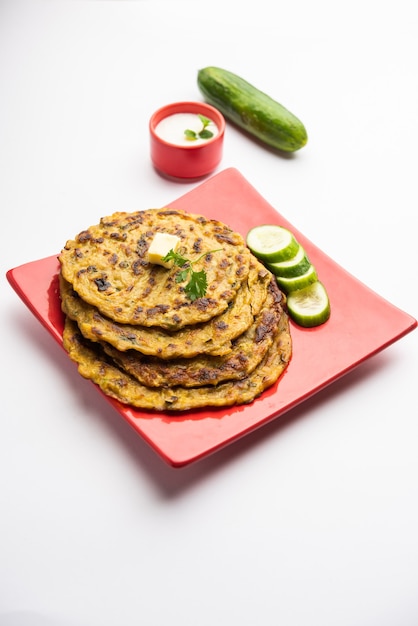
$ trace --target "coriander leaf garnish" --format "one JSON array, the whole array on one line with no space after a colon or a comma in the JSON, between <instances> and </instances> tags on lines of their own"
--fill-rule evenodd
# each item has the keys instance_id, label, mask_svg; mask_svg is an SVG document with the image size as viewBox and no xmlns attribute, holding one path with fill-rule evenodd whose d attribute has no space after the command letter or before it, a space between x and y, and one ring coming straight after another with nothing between
<instances>
[{"instance_id":1,"label":"coriander leaf garnish","mask_svg":"<svg viewBox=\"0 0 418 626\"><path fill-rule=\"evenodd\" d=\"M198 272L191 271L190 279L185 288L186 293L192 301L199 298L203 297L206 293L208 284L207 281L206 271L202 270Z\"/></svg>"},{"instance_id":2,"label":"coriander leaf garnish","mask_svg":"<svg viewBox=\"0 0 418 626\"><path fill-rule=\"evenodd\" d=\"M193 261L191 261L172 249L161 259L165 262L173 261L174 265L183 269L176 275L176 282L179 283L189 280L185 287L185 291L189 298L193 301L204 296L206 293L208 284L205 270L195 271L192 269L194 264L207 255L222 250L220 249L212 250L204 253Z\"/></svg>"},{"instance_id":3,"label":"coriander leaf garnish","mask_svg":"<svg viewBox=\"0 0 418 626\"><path fill-rule=\"evenodd\" d=\"M162 261L166 262L173 261L175 266L182 267L189 262L186 258L183 257L172 249L170 249L168 253L163 257L162 256Z\"/></svg>"},{"instance_id":4,"label":"coriander leaf garnish","mask_svg":"<svg viewBox=\"0 0 418 626\"><path fill-rule=\"evenodd\" d=\"M187 130L184 131L185 137L188 140L192 141L197 140L197 135L195 131L187 129Z\"/></svg>"},{"instance_id":5,"label":"coriander leaf garnish","mask_svg":"<svg viewBox=\"0 0 418 626\"><path fill-rule=\"evenodd\" d=\"M205 116L201 114L198 114L198 116L204 127L204 128L208 125L210 124L210 120Z\"/></svg>"},{"instance_id":6,"label":"coriander leaf garnish","mask_svg":"<svg viewBox=\"0 0 418 626\"><path fill-rule=\"evenodd\" d=\"M199 132L199 137L202 139L208 139L212 137L213 135L212 131L205 129L203 129L203 130Z\"/></svg>"},{"instance_id":7,"label":"coriander leaf garnish","mask_svg":"<svg viewBox=\"0 0 418 626\"><path fill-rule=\"evenodd\" d=\"M199 138L204 139L208 139L213 137L213 132L207 129L207 127L212 121L203 115L197 114L203 126L202 130L197 133L195 131L188 129L184 131L185 138L188 140L193 141L197 140Z\"/></svg>"}]
</instances>

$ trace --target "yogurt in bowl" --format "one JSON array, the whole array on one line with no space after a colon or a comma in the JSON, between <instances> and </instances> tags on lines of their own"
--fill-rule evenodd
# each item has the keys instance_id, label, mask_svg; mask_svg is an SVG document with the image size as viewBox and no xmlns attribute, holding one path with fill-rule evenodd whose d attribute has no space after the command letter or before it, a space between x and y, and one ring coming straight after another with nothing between
<instances>
[{"instance_id":1,"label":"yogurt in bowl","mask_svg":"<svg viewBox=\"0 0 418 626\"><path fill-rule=\"evenodd\" d=\"M212 172L218 165L222 158L225 123L223 115L215 108L205 103L195 102L180 102L167 105L157 110L152 116L149 123L150 137L151 159L156 170L169 177L185 179L202 177Z\"/></svg>"},{"instance_id":2,"label":"yogurt in bowl","mask_svg":"<svg viewBox=\"0 0 418 626\"><path fill-rule=\"evenodd\" d=\"M158 137L169 143L181 146L195 146L204 143L213 137L215 137L219 134L219 130L216 124L212 120L201 114L189 113L175 113L162 119L155 127L155 132Z\"/></svg>"}]
</instances>

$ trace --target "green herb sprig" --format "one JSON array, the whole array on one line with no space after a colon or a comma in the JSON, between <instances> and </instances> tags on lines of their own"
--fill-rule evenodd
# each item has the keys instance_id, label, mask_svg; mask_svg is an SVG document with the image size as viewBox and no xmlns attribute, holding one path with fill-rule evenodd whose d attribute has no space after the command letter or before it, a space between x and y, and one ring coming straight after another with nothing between
<instances>
[{"instance_id":1,"label":"green herb sprig","mask_svg":"<svg viewBox=\"0 0 418 626\"><path fill-rule=\"evenodd\" d=\"M188 282L185 287L185 291L188 297L193 301L205 295L208 287L207 276L205 270L195 271L192 269L194 264L207 255L222 250L220 249L212 250L201 255L193 261L191 261L172 249L161 259L165 262L173 261L174 265L184 269L177 274L176 281L178 283L188 280Z\"/></svg>"},{"instance_id":2,"label":"green herb sprig","mask_svg":"<svg viewBox=\"0 0 418 626\"><path fill-rule=\"evenodd\" d=\"M203 125L202 130L197 133L195 131L188 129L184 131L185 136L187 140L194 141L199 138L204 139L208 139L213 137L213 132L207 129L207 127L211 122L211 120L204 116L198 113L198 116Z\"/></svg>"}]
</instances>

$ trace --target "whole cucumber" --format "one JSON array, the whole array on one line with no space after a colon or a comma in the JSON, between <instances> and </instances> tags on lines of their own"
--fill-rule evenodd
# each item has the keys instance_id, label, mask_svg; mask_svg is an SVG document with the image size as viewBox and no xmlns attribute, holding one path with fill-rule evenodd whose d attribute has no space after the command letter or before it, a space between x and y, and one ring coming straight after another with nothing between
<instances>
[{"instance_id":1,"label":"whole cucumber","mask_svg":"<svg viewBox=\"0 0 418 626\"><path fill-rule=\"evenodd\" d=\"M276 149L287 152L293 152L305 146L308 139L307 132L302 122L282 105L237 75L222 68L210 66L198 71L198 86L208 103L214 106L223 113L225 117L266 144Z\"/></svg>"}]
</instances>

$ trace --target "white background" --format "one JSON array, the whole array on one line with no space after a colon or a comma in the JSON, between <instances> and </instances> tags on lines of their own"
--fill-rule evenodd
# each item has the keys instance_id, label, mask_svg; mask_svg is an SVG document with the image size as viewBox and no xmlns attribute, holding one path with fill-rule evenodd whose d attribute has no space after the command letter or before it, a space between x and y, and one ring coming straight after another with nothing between
<instances>
[{"instance_id":1,"label":"white background","mask_svg":"<svg viewBox=\"0 0 418 626\"><path fill-rule=\"evenodd\" d=\"M198 463L179 470L166 465L77 373L60 347L47 334L10 287L5 278L6 270L59 252L65 241L109 212L164 206L198 184L167 181L154 172L149 158L148 119L157 107L178 100L202 100L196 81L197 69L213 64L234 71L282 103L302 119L309 133L309 144L290 159L275 155L228 125L220 170L233 166L297 228L362 282L412 316L418 317L417 261L418 25L414 1L356 0L343 4L325 0L235 2L165 1L39 1L1 0L0 5L1 406L0 431L0 626L256 626L416 626L418 622L418 427L417 394L418 334L413 332L283 418Z\"/></svg>"}]
</instances>

